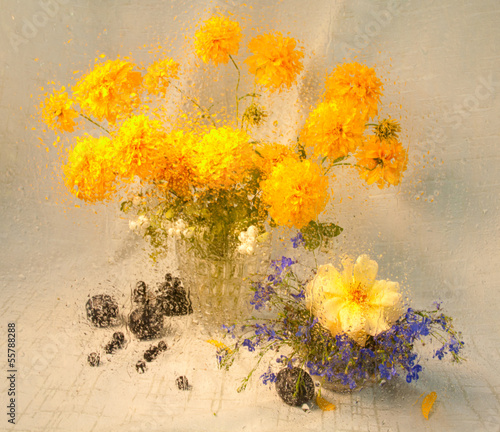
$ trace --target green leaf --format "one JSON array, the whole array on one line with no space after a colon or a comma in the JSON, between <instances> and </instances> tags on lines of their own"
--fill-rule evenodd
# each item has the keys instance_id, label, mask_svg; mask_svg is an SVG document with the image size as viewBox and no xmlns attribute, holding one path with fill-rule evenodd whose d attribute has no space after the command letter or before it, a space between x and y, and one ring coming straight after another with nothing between
<instances>
[{"instance_id":1,"label":"green leaf","mask_svg":"<svg viewBox=\"0 0 500 432\"><path fill-rule=\"evenodd\" d=\"M312 220L308 225L301 229L302 234L305 242L304 247L307 249L312 250L316 249L321 246L327 246L330 240L334 237L340 235L343 230L341 227L332 223L318 223Z\"/></svg>"},{"instance_id":2,"label":"green leaf","mask_svg":"<svg viewBox=\"0 0 500 432\"><path fill-rule=\"evenodd\" d=\"M132 201L123 201L120 205L120 211L127 213L129 211L133 204Z\"/></svg>"}]
</instances>

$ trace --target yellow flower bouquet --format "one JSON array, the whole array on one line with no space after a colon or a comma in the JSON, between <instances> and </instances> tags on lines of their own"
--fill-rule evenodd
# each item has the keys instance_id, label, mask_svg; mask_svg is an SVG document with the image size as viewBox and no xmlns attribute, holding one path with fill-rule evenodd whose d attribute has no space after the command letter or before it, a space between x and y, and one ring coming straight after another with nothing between
<instances>
[{"instance_id":1,"label":"yellow flower bouquet","mask_svg":"<svg viewBox=\"0 0 500 432\"><path fill-rule=\"evenodd\" d=\"M257 132L270 115L261 104L261 93L276 97L294 87L303 69L304 50L298 41L277 31L252 37L248 45L249 54L241 63L240 49L242 30L238 22L228 17L216 15L205 21L194 36L193 50L198 61L213 65L232 64L236 75L236 87L230 103L219 111L204 106L183 79L182 64L169 57L159 58L147 67L138 65L126 58L98 62L73 85L70 92L63 87L48 95L42 106L42 120L57 133L73 133L84 129L85 122L92 130L73 139L63 169L65 184L77 198L88 203L118 201L122 210L131 216L130 227L145 237L154 248L153 257L166 250L169 238L175 238L184 258L180 264L190 268L185 277L193 276L193 268L210 275L209 289L213 298L206 306L217 315L217 310L237 309L236 305L223 302L222 297L242 298L241 278L248 274L233 264L257 255L252 272L258 272L259 262L269 257L266 239L275 226L299 229L307 249L314 249L343 230L332 222L319 222L318 218L325 210L331 198L332 168L350 165L368 185L377 184L380 188L399 184L407 163L407 152L398 137L401 126L392 118L374 122L382 92L382 83L373 69L355 62L340 65L328 76L321 100L311 111L293 143L260 139ZM236 280L236 288L214 288L215 280ZM241 92L246 76L253 77L253 91ZM183 101L178 110L172 108L174 95ZM190 292L200 291L200 282L195 280ZM248 68L248 75L243 75L243 62ZM187 109L185 104L192 104L194 112Z\"/></svg>"}]
</instances>

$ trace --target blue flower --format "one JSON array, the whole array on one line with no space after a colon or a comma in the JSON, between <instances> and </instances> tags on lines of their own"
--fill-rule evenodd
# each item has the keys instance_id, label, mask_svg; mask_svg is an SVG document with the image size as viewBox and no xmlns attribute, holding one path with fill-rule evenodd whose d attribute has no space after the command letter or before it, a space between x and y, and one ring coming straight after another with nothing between
<instances>
[{"instance_id":1,"label":"blue flower","mask_svg":"<svg viewBox=\"0 0 500 432\"><path fill-rule=\"evenodd\" d=\"M269 368L267 372L266 372L262 375L260 377L262 380L263 384L273 383L275 382L277 377L275 373L272 372L270 368Z\"/></svg>"},{"instance_id":2,"label":"blue flower","mask_svg":"<svg viewBox=\"0 0 500 432\"><path fill-rule=\"evenodd\" d=\"M249 339L245 339L242 344L243 346L247 347L248 351L252 352L255 351L255 344Z\"/></svg>"},{"instance_id":3,"label":"blue flower","mask_svg":"<svg viewBox=\"0 0 500 432\"><path fill-rule=\"evenodd\" d=\"M293 248L297 248L305 243L304 236L303 238L302 232L299 231L295 237L291 238L291 240Z\"/></svg>"}]
</instances>

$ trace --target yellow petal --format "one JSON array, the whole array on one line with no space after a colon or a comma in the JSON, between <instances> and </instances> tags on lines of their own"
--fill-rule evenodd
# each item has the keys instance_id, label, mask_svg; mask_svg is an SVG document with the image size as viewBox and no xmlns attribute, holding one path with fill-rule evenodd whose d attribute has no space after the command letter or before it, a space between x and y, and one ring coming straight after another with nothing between
<instances>
[{"instance_id":1,"label":"yellow petal","mask_svg":"<svg viewBox=\"0 0 500 432\"><path fill-rule=\"evenodd\" d=\"M354 266L353 272L356 282L366 287L371 287L375 281L376 276L378 271L378 265L376 261L372 260L366 255L362 255L358 257Z\"/></svg>"},{"instance_id":2,"label":"yellow petal","mask_svg":"<svg viewBox=\"0 0 500 432\"><path fill-rule=\"evenodd\" d=\"M336 406L325 399L318 394L316 398L316 403L321 410L324 411L332 411L336 409Z\"/></svg>"},{"instance_id":3,"label":"yellow petal","mask_svg":"<svg viewBox=\"0 0 500 432\"><path fill-rule=\"evenodd\" d=\"M436 392L432 392L427 395L424 398L422 402L422 413L424 417L428 420L428 417L431 410L437 398L437 396Z\"/></svg>"}]
</instances>

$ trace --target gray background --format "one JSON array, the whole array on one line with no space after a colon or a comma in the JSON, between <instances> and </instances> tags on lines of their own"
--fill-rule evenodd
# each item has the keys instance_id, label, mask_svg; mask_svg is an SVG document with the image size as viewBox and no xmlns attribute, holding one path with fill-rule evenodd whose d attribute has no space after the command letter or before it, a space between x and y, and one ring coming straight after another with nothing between
<instances>
[{"instance_id":1,"label":"gray background","mask_svg":"<svg viewBox=\"0 0 500 432\"><path fill-rule=\"evenodd\" d=\"M7 322L16 322L18 335L17 425L11 428L6 417L0 417L0 430L35 431L245 430L386 431L426 430L441 431L500 430L498 361L499 357L499 207L498 203L500 83L500 5L496 0L328 1L248 1L249 8L236 1L26 1L0 0L0 163L1 237L0 282L1 335L6 335ZM214 8L248 17L247 34L253 26L287 32L300 39L310 54L299 87L286 97L266 101L274 119L278 119L292 138L302 120L285 109L297 97L319 94L324 74L345 58L364 61L386 79L383 113L400 118L410 153L409 168L400 187L391 189L364 188L350 173L339 173L334 205L327 214L345 228L334 252L369 253L379 260L384 277L399 279L408 289L415 307L423 307L440 298L465 336L467 362L459 366L433 359L423 347L425 371L416 385L400 382L385 388L369 388L351 395L328 395L337 405L336 412L305 412L285 406L274 393L253 379L247 391L238 395L235 390L252 359L244 357L228 375L216 369L213 348L204 342L202 332L192 320L173 322L167 341L172 348L139 376L132 367L148 345L132 341L125 351L106 359L103 368L88 368L85 357L110 338L111 332L92 330L84 319L83 305L89 294L103 291L115 294L126 311L130 287L139 277L152 284L168 269L176 269L173 256L154 267L147 259L143 244L128 231L127 223L113 206L82 206L66 193L57 175L60 162L54 149L47 153L37 138L42 135L34 118L41 87L53 80L58 86L72 81L74 70L86 70L99 51L111 59L132 52L135 60L149 62L151 58L142 46L169 40L172 57L186 58L179 32L195 32L197 19L207 17ZM424 420L415 401L422 392L437 391L436 407L429 421ZM173 381L178 374L187 374L193 385L191 392L178 392ZM6 379L1 379L0 400L6 404ZM0 339L0 358L6 358L6 336ZM304 86L311 85L313 90L305 95ZM232 77L220 83L234 85Z\"/></svg>"}]
</instances>

